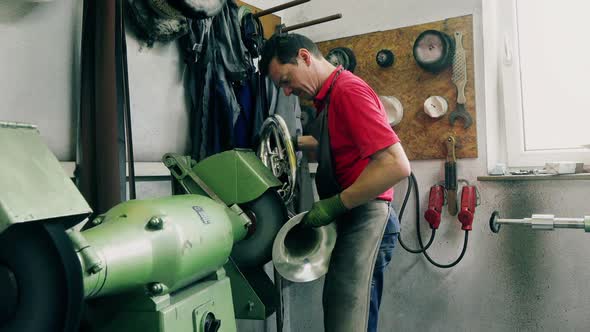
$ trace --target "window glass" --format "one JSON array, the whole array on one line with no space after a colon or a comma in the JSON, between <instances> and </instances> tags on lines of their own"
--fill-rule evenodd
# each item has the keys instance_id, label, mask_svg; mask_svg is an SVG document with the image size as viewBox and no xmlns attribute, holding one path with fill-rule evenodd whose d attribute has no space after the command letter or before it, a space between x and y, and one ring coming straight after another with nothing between
<instances>
[{"instance_id":1,"label":"window glass","mask_svg":"<svg viewBox=\"0 0 590 332\"><path fill-rule=\"evenodd\" d=\"M524 142L524 151L555 150L577 148L585 144L590 144L590 45L588 33L587 17L590 12L590 2L579 0L516 0L516 8L518 52L520 67L521 95Z\"/></svg>"}]
</instances>

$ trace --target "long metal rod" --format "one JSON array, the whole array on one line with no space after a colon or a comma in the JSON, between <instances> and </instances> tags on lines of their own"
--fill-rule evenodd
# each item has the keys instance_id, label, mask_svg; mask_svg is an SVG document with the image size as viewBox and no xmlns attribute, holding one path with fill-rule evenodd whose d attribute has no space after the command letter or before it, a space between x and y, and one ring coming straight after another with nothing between
<instances>
[{"instance_id":1,"label":"long metal rod","mask_svg":"<svg viewBox=\"0 0 590 332\"><path fill-rule=\"evenodd\" d=\"M581 229L584 228L584 218L553 218L553 226L556 228L577 228ZM512 219L503 219L499 218L495 221L499 224L525 225L532 225L534 218Z\"/></svg>"},{"instance_id":2,"label":"long metal rod","mask_svg":"<svg viewBox=\"0 0 590 332\"><path fill-rule=\"evenodd\" d=\"M583 228L585 227L584 220L583 218L557 218L554 222L554 226L557 228Z\"/></svg>"},{"instance_id":3,"label":"long metal rod","mask_svg":"<svg viewBox=\"0 0 590 332\"><path fill-rule=\"evenodd\" d=\"M312 0L296 0L284 4L269 8L270 9L263 10L257 13L253 14L254 17L258 18L284 9L299 5L300 4L305 3L310 1Z\"/></svg>"},{"instance_id":4,"label":"long metal rod","mask_svg":"<svg viewBox=\"0 0 590 332\"><path fill-rule=\"evenodd\" d=\"M281 32L286 32L306 27L322 23L333 20L340 19L343 15L339 13L340 14L336 14L321 18L302 23L294 25L289 27L285 27L281 29Z\"/></svg>"}]
</instances>

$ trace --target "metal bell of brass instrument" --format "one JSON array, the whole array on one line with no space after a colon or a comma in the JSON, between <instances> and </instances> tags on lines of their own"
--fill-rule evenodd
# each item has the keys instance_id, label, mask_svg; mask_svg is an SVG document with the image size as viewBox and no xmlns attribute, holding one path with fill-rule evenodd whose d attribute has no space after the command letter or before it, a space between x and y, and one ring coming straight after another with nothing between
<instances>
[{"instance_id":1,"label":"metal bell of brass instrument","mask_svg":"<svg viewBox=\"0 0 590 332\"><path fill-rule=\"evenodd\" d=\"M331 254L334 248L337 236L335 223L316 228L302 228L299 224L307 212L303 212L288 220L286 224L280 229L273 243L272 256L273 263L278 273L284 278L293 282L307 282L315 280L326 274L328 269Z\"/></svg>"},{"instance_id":2,"label":"metal bell of brass instrument","mask_svg":"<svg viewBox=\"0 0 590 332\"><path fill-rule=\"evenodd\" d=\"M272 171L274 176L283 183L283 187L276 190L287 205L294 199L296 180L297 157L292 143L287 124L280 115L275 114L268 117L264 122L260 131L260 141L257 150L257 156L261 159L262 163Z\"/></svg>"}]
</instances>

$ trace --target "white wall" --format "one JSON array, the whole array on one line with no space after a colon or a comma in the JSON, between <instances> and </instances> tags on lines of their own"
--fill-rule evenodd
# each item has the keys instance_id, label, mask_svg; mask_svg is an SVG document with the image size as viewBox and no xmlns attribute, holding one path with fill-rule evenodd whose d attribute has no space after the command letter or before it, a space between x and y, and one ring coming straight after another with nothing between
<instances>
[{"instance_id":1,"label":"white wall","mask_svg":"<svg viewBox=\"0 0 590 332\"><path fill-rule=\"evenodd\" d=\"M37 4L16 0L5 0L0 3L0 43L2 47L0 54L0 120L26 122L37 124L43 138L60 160L74 160L74 106L77 102L77 81L79 58L79 47L74 47L79 39L81 30L81 1L63 0Z\"/></svg>"},{"instance_id":2,"label":"white wall","mask_svg":"<svg viewBox=\"0 0 590 332\"><path fill-rule=\"evenodd\" d=\"M0 5L0 41L2 48L0 55L0 120L26 122L38 125L41 135L61 162L75 160L75 121L78 107L79 89L79 74L82 2L75 0L57 0L39 4L18 0L1 0ZM186 152L188 148L188 112L183 85L184 66L176 43L156 43L153 48L148 48L127 28L128 68L135 157L136 161L159 161L165 152Z\"/></svg>"},{"instance_id":3,"label":"white wall","mask_svg":"<svg viewBox=\"0 0 590 332\"><path fill-rule=\"evenodd\" d=\"M135 160L139 162L144 161L160 161L163 154L168 152L187 153L189 148L188 103L186 99L183 81L186 77L186 68L176 43L155 43L152 48L147 48L143 42L138 40L128 27L127 32L127 42L130 98L131 102L131 117L132 117Z\"/></svg>"}]
</instances>

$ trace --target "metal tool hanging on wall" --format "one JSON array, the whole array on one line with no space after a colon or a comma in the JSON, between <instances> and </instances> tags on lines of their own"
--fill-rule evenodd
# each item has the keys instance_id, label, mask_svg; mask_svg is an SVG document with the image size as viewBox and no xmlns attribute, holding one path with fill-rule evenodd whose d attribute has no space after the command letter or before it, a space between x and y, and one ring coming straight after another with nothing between
<instances>
[{"instance_id":1,"label":"metal tool hanging on wall","mask_svg":"<svg viewBox=\"0 0 590 332\"><path fill-rule=\"evenodd\" d=\"M447 192L448 211L450 215L456 215L458 211L457 204L457 183L456 160L455 151L456 141L455 137L449 136L446 141L447 155L445 166L445 188Z\"/></svg>"},{"instance_id":2,"label":"metal tool hanging on wall","mask_svg":"<svg viewBox=\"0 0 590 332\"><path fill-rule=\"evenodd\" d=\"M468 128L472 123L471 115L465 109L466 100L465 93L465 88L467 81L467 73L465 52L462 43L462 32L455 32L455 54L453 58L453 65L452 82L457 86L457 101L456 108L449 116L449 121L452 127L457 119L458 118L462 118L464 122L464 129Z\"/></svg>"}]
</instances>

